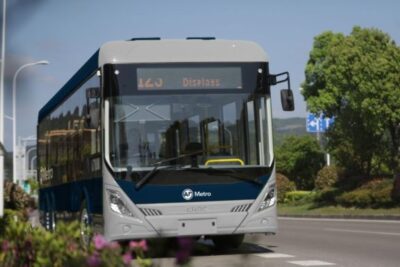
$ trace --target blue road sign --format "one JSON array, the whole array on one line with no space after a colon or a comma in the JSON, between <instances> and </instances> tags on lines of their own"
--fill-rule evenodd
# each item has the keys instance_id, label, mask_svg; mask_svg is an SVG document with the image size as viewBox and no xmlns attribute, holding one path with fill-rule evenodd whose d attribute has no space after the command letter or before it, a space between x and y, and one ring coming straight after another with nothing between
<instances>
[{"instance_id":1,"label":"blue road sign","mask_svg":"<svg viewBox=\"0 0 400 267\"><path fill-rule=\"evenodd\" d=\"M314 133L321 133L326 132L326 131L334 122L334 118L330 118L326 117L322 114L323 115L318 116L314 114L309 113L307 117L306 126L307 132Z\"/></svg>"},{"instance_id":2,"label":"blue road sign","mask_svg":"<svg viewBox=\"0 0 400 267\"><path fill-rule=\"evenodd\" d=\"M319 117L317 117L313 114L309 113L307 116L306 126L307 132L314 133L320 132L319 131Z\"/></svg>"}]
</instances>

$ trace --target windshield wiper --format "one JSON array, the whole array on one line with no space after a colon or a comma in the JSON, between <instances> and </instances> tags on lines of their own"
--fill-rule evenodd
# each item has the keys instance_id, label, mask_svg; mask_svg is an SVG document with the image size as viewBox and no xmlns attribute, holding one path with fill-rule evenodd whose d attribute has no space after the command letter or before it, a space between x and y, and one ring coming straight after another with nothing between
<instances>
[{"instance_id":1,"label":"windshield wiper","mask_svg":"<svg viewBox=\"0 0 400 267\"><path fill-rule=\"evenodd\" d=\"M153 164L154 168L141 179L137 182L135 188L138 189L141 187L151 179L157 172L160 166L162 166L162 164L170 162L176 160L188 157L192 157L202 153L205 151L200 150L195 152L181 155L176 157L170 158L163 160L157 162ZM168 169L178 166L176 165L169 165L163 169Z\"/></svg>"}]
</instances>

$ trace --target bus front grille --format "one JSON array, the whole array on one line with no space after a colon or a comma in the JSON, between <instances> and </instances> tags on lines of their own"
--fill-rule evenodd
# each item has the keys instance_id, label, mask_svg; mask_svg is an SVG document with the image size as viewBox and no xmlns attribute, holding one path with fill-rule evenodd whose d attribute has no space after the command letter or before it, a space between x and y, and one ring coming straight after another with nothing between
<instances>
[{"instance_id":1,"label":"bus front grille","mask_svg":"<svg viewBox=\"0 0 400 267\"><path fill-rule=\"evenodd\" d=\"M247 204L244 204L236 206L231 209L231 212L246 212L250 209L251 205L251 203Z\"/></svg>"},{"instance_id":2,"label":"bus front grille","mask_svg":"<svg viewBox=\"0 0 400 267\"><path fill-rule=\"evenodd\" d=\"M146 216L157 216L162 215L162 212L160 210L154 209L144 208L140 208L141 212Z\"/></svg>"}]
</instances>

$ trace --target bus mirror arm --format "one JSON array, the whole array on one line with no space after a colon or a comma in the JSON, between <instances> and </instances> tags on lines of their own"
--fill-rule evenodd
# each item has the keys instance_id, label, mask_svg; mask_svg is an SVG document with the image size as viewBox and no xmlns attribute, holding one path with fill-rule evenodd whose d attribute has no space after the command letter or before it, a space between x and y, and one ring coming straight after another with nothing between
<instances>
[{"instance_id":1,"label":"bus mirror arm","mask_svg":"<svg viewBox=\"0 0 400 267\"><path fill-rule=\"evenodd\" d=\"M291 90L290 81L290 77L289 72L282 72L284 73L274 74L270 74L268 77L268 82L270 86L275 85L281 83L287 82L287 88L289 89L282 89L281 92L281 99L282 109L285 111L293 111L294 109L294 102L293 91Z\"/></svg>"}]
</instances>

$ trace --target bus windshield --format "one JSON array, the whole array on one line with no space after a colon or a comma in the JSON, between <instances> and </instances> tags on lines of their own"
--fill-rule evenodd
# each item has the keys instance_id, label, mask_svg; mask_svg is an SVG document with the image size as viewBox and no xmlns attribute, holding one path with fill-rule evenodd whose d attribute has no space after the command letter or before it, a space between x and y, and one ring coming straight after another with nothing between
<instances>
[{"instance_id":1,"label":"bus windshield","mask_svg":"<svg viewBox=\"0 0 400 267\"><path fill-rule=\"evenodd\" d=\"M156 85L150 83L149 88L144 87L142 80L130 84L140 93L117 95L128 88L127 81L119 76L111 85L113 94L106 98L106 115L109 119L107 126L106 151L109 162L114 170L125 170L129 167L134 171L150 171L157 163L165 161L164 165L195 166L199 168L243 168L269 166L272 160L272 152L269 133L270 129L269 95L260 94L246 87L246 77L225 83L236 88L221 91L203 90L193 90L189 93L182 88L170 88L178 90L168 90L177 78L166 77L161 81L167 90L153 90ZM138 91L147 89L152 93L142 94ZM225 70L218 70L226 76L230 74ZM180 157L195 153L195 157ZM235 87L243 84L243 90ZM178 160L168 160L177 156ZM200 80L199 86L206 83ZM237 75L237 69L232 68ZM217 80L218 76L211 79Z\"/></svg>"}]
</instances>

